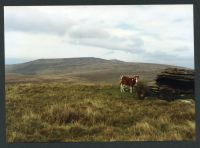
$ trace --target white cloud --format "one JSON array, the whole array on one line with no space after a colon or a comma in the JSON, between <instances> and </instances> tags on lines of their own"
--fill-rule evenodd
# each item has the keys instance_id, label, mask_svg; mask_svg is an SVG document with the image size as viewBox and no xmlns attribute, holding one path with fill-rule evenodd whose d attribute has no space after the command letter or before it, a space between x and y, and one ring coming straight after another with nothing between
<instances>
[{"instance_id":1,"label":"white cloud","mask_svg":"<svg viewBox=\"0 0 200 148\"><path fill-rule=\"evenodd\" d=\"M18 7L9 6L5 7L5 47L6 59L15 58L31 59L46 58L61 58L91 56L109 59L115 58L121 60L127 61L171 64L189 67L193 67L194 63L193 26L193 5L130 5L124 6L30 6Z\"/></svg>"}]
</instances>

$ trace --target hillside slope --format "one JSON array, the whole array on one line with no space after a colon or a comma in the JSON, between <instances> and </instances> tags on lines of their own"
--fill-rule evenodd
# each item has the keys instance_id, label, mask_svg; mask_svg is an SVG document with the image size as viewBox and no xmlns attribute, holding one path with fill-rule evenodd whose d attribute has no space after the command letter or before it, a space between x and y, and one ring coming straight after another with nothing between
<instances>
[{"instance_id":1,"label":"hillside slope","mask_svg":"<svg viewBox=\"0 0 200 148\"><path fill-rule=\"evenodd\" d=\"M118 80L119 76L123 74L138 74L147 80L154 79L157 74L157 73L166 68L173 67L177 67L175 66L165 65L159 64L139 63L129 62L125 62L117 60L108 60L97 58L93 58L89 57L87 58L75 58L53 59L39 59L34 61L28 62L22 64L6 65L6 73L7 75L12 73L13 74L41 76L42 75L68 75L77 77L85 79L94 82L101 81L112 82Z\"/></svg>"}]
</instances>

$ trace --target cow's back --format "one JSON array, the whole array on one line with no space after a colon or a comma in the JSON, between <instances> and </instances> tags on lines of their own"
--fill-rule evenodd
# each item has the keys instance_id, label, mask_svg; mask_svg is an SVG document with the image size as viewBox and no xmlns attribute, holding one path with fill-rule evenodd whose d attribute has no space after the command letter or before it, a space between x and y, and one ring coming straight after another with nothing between
<instances>
[{"instance_id":1,"label":"cow's back","mask_svg":"<svg viewBox=\"0 0 200 148\"><path fill-rule=\"evenodd\" d=\"M136 83L136 78L134 77L122 76L121 79L121 84L133 87Z\"/></svg>"},{"instance_id":2,"label":"cow's back","mask_svg":"<svg viewBox=\"0 0 200 148\"><path fill-rule=\"evenodd\" d=\"M131 81L132 81L129 77L125 76L123 76L121 80L121 82L124 86L125 85L131 86Z\"/></svg>"}]
</instances>

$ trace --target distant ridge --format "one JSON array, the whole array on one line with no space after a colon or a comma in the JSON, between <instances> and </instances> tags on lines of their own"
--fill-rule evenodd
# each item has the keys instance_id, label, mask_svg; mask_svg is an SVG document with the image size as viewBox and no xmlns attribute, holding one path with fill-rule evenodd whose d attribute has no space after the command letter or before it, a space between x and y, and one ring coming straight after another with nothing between
<instances>
[{"instance_id":1,"label":"distant ridge","mask_svg":"<svg viewBox=\"0 0 200 148\"><path fill-rule=\"evenodd\" d=\"M67 58L45 59L40 59L32 61L19 64L8 65L7 64L5 68L6 70L6 74L11 74L34 75L56 75L63 74L72 75L78 77L82 77L88 79L96 80L108 78L110 80L118 78L120 74L139 74L143 76L145 78L151 78L151 79L155 77L157 73L166 68L172 68L170 67L179 68L178 66L165 65L163 64L144 63L126 62L115 59L109 60L99 58L89 57L81 57L79 58Z\"/></svg>"}]
</instances>

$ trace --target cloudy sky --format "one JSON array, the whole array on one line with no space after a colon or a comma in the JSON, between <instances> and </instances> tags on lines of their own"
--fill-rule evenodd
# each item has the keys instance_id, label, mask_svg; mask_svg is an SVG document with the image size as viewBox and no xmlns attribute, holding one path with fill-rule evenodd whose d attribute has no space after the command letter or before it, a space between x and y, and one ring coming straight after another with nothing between
<instances>
[{"instance_id":1,"label":"cloudy sky","mask_svg":"<svg viewBox=\"0 0 200 148\"><path fill-rule=\"evenodd\" d=\"M95 57L107 59L115 59L132 62L158 63L165 64L176 65L193 68L194 66L193 15L193 6L191 5L137 5L127 5L122 6L35 6L17 7L9 6L5 7L5 55L7 64L18 63L41 58L58 58L81 57Z\"/></svg>"}]
</instances>

